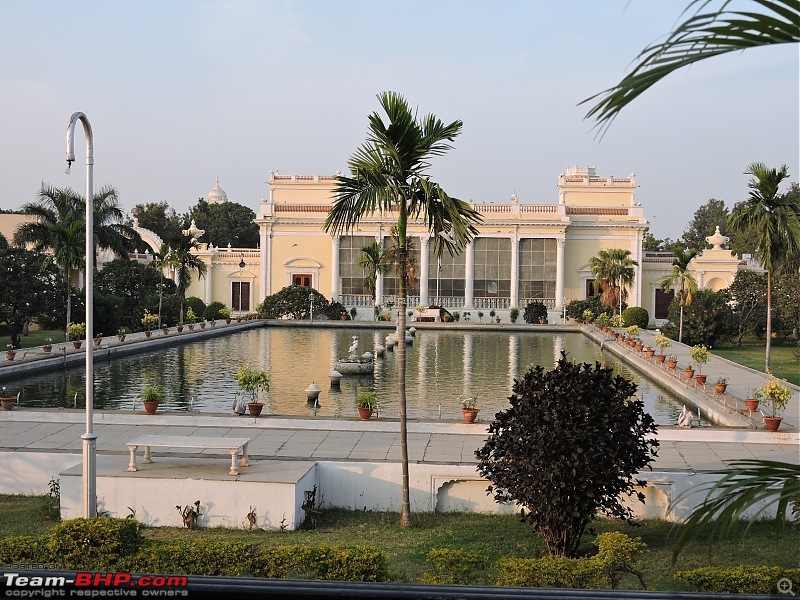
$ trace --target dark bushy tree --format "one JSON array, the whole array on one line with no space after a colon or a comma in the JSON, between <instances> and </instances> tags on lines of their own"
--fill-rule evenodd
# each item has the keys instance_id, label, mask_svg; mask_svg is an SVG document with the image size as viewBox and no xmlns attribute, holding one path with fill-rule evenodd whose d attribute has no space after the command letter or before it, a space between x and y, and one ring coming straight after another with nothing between
<instances>
[{"instance_id":1,"label":"dark bushy tree","mask_svg":"<svg viewBox=\"0 0 800 600\"><path fill-rule=\"evenodd\" d=\"M50 304L47 299L61 297L58 285L63 285L63 281L57 276L56 267L52 264L43 266L39 254L20 248L0 249L0 262L3 266L0 270L0 320L7 323L13 349L21 347L20 336L25 324L40 314L43 309Z\"/></svg>"},{"instance_id":2,"label":"dark bushy tree","mask_svg":"<svg viewBox=\"0 0 800 600\"><path fill-rule=\"evenodd\" d=\"M154 232L164 241L175 239L182 235L182 230L188 226L189 222L184 223L182 218L176 212L165 200L159 203L151 202L144 204L137 204L131 211L132 216L137 218L139 226Z\"/></svg>"},{"instance_id":3,"label":"dark bushy tree","mask_svg":"<svg viewBox=\"0 0 800 600\"><path fill-rule=\"evenodd\" d=\"M260 317L275 319L290 316L297 319L304 319L309 315L310 309L309 295L313 294L314 314L324 314L330 303L327 298L314 289L309 287L293 284L268 297L256 308Z\"/></svg>"},{"instance_id":4,"label":"dark bushy tree","mask_svg":"<svg viewBox=\"0 0 800 600\"><path fill-rule=\"evenodd\" d=\"M797 272L781 275L775 283L773 297L773 301L775 305L775 311L779 314L782 327L782 333L786 335L791 335L797 339L800 328L800 276Z\"/></svg>"},{"instance_id":5,"label":"dark bushy tree","mask_svg":"<svg viewBox=\"0 0 800 600\"><path fill-rule=\"evenodd\" d=\"M622 504L621 495L636 496L644 503L644 495L635 488L646 484L634 476L649 465L657 454L656 426L651 416L644 411L643 402L633 397L638 386L623 377L613 375L612 369L569 361L563 353L555 369L546 372L542 366L532 367L521 380L515 381L509 408L498 413L490 426L486 444L476 452L479 473L491 482L489 490L498 502L516 501L524 508L523 519L531 524L544 540L550 553L561 556L575 556L585 529L599 513L629 521L633 511Z\"/></svg>"},{"instance_id":6,"label":"dark bushy tree","mask_svg":"<svg viewBox=\"0 0 800 600\"><path fill-rule=\"evenodd\" d=\"M185 222L195 221L197 227L205 232L199 239L203 242L212 243L218 247L225 247L229 244L235 248L256 248L259 242L259 227L253 222L256 216L253 210L243 205L233 202L224 202L220 204L210 204L201 198L185 217Z\"/></svg>"},{"instance_id":7,"label":"dark bushy tree","mask_svg":"<svg viewBox=\"0 0 800 600\"><path fill-rule=\"evenodd\" d=\"M140 320L145 308L151 309L151 299L153 295L158 296L158 291L161 279L160 273L150 265L146 265L126 259L116 259L106 264L95 276L95 292L100 295L115 296L121 299L119 326L124 326L132 330L138 330L141 326ZM167 296L176 294L176 287L172 279L164 279L164 294ZM119 327L112 328L108 325L104 325L101 329L94 331L101 331L109 335L114 334Z\"/></svg>"},{"instance_id":8,"label":"dark bushy tree","mask_svg":"<svg viewBox=\"0 0 800 600\"><path fill-rule=\"evenodd\" d=\"M649 315L647 310L641 307L629 307L624 309L622 315L625 327L626 326L636 325L643 329L647 329L649 322Z\"/></svg>"},{"instance_id":9,"label":"dark bushy tree","mask_svg":"<svg viewBox=\"0 0 800 600\"><path fill-rule=\"evenodd\" d=\"M566 311L568 317L573 319L582 320L584 311L589 309L596 317L603 313L609 315L609 317L613 316L613 311L602 304L600 295L598 294L583 300L575 300L571 301L567 304Z\"/></svg>"},{"instance_id":10,"label":"dark bushy tree","mask_svg":"<svg viewBox=\"0 0 800 600\"><path fill-rule=\"evenodd\" d=\"M222 312L226 307L224 303L217 301L212 301L205 309L203 315L206 320L214 320L224 318L224 313Z\"/></svg>"},{"instance_id":11,"label":"dark bushy tree","mask_svg":"<svg viewBox=\"0 0 800 600\"><path fill-rule=\"evenodd\" d=\"M731 302L736 330L735 336L737 345L741 345L742 338L746 333L755 331L756 327L760 326L762 331L765 327L766 309L766 275L747 270L742 270L737 273L733 282L726 290Z\"/></svg>"},{"instance_id":12,"label":"dark bushy tree","mask_svg":"<svg viewBox=\"0 0 800 600\"><path fill-rule=\"evenodd\" d=\"M525 308L523 315L524 321L529 324L535 323L538 324L547 324L547 308L544 303L537 301L529 303Z\"/></svg>"},{"instance_id":13,"label":"dark bushy tree","mask_svg":"<svg viewBox=\"0 0 800 600\"><path fill-rule=\"evenodd\" d=\"M692 303L684 308L683 343L690 346L699 345L714 347L721 342L733 339L736 330L732 310L727 302L728 296L725 291L716 292L712 290L700 290L693 295ZM680 317L680 300L676 296L670 304L668 314L668 322L662 326L662 332L673 339L677 339L678 333L678 324Z\"/></svg>"},{"instance_id":14,"label":"dark bushy tree","mask_svg":"<svg viewBox=\"0 0 800 600\"><path fill-rule=\"evenodd\" d=\"M705 205L701 206L695 211L694 215L682 237L683 242L682 246L701 251L709 246L705 238L713 235L718 225L722 235L729 235L727 231L727 224L729 213L724 201L711 198Z\"/></svg>"},{"instance_id":15,"label":"dark bushy tree","mask_svg":"<svg viewBox=\"0 0 800 600\"><path fill-rule=\"evenodd\" d=\"M338 302L332 302L325 308L321 312L324 316L331 320L341 320L341 316L348 316L348 312L345 306Z\"/></svg>"},{"instance_id":16,"label":"dark bushy tree","mask_svg":"<svg viewBox=\"0 0 800 600\"><path fill-rule=\"evenodd\" d=\"M205 311L206 309L206 305L203 300L197 297L192 296L186 298L186 302L187 314L189 309L191 309L197 318L200 319L204 318Z\"/></svg>"}]
</instances>

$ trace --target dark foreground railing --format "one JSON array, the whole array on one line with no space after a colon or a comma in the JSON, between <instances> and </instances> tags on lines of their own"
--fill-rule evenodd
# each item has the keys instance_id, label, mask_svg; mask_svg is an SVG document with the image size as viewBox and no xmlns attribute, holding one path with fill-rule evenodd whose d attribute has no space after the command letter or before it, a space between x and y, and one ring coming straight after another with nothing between
<instances>
[{"instance_id":1,"label":"dark foreground railing","mask_svg":"<svg viewBox=\"0 0 800 600\"><path fill-rule=\"evenodd\" d=\"M279 599L366 598L384 600L418 599L431 600L547 599L566 600L657 600L730 599L742 600L771 597L740 594L703 594L687 592L666 592L525 588L510 588L479 586L442 586L415 584L289 580L235 577L148 575L142 574L31 570L15 570L0 566L0 596L20 598L104 598L108 597L165 598L260 598Z\"/></svg>"}]
</instances>

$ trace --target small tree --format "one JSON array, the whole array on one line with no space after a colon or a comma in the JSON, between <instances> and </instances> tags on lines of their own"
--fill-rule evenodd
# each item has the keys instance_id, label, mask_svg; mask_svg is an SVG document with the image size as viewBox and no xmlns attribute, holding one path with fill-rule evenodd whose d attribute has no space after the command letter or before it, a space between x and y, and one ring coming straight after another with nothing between
<instances>
[{"instance_id":1,"label":"small tree","mask_svg":"<svg viewBox=\"0 0 800 600\"><path fill-rule=\"evenodd\" d=\"M537 323L542 324L547 324L547 308L544 303L537 301L529 303L525 308L523 316L524 321L529 324Z\"/></svg>"},{"instance_id":2,"label":"small tree","mask_svg":"<svg viewBox=\"0 0 800 600\"><path fill-rule=\"evenodd\" d=\"M524 508L523 516L543 538L551 555L575 556L585 527L600 513L627 521L632 518L632 510L621 503L620 495L635 496L644 503L644 495L635 488L646 484L634 476L652 462L657 453L658 442L653 438L657 428L651 416L644 411L643 402L634 398L637 385L599 365L578 364L568 360L563 352L555 369L546 372L542 366L532 367L521 380L515 381L509 408L498 413L490 428L486 444L476 452L479 473L491 482L489 490L498 502L515 501Z\"/></svg>"}]
</instances>

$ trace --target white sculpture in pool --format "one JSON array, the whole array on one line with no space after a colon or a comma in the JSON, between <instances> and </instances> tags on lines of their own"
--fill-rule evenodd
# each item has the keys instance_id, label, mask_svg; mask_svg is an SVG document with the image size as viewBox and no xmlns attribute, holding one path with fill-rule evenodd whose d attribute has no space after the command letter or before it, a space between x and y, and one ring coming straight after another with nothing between
<instances>
[{"instance_id":1,"label":"white sculpture in pool","mask_svg":"<svg viewBox=\"0 0 800 600\"><path fill-rule=\"evenodd\" d=\"M359 357L358 353L359 343L358 336L353 335L352 338L352 343L349 349L349 355L345 358L337 358L334 367L334 369L343 375L365 374L372 373L373 369L373 361L372 354L367 352L363 356Z\"/></svg>"}]
</instances>

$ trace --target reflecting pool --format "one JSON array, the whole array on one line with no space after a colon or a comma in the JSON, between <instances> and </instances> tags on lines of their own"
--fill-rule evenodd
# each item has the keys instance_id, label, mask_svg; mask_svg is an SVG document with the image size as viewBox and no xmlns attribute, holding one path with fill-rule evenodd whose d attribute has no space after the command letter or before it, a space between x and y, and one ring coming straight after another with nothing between
<instances>
[{"instance_id":1,"label":"reflecting pool","mask_svg":"<svg viewBox=\"0 0 800 600\"><path fill-rule=\"evenodd\" d=\"M159 411L197 411L207 413L230 413L238 387L234 375L242 363L270 372L271 392L262 396L267 414L356 418L356 387L374 385L381 403L380 416L398 417L397 396L398 369L396 352L387 351L383 358L376 359L374 377L343 377L340 388L330 387L328 375L336 358L346 356L353 335L359 336L359 353L370 351L385 338L388 330L292 328L266 327L164 349L153 355L141 354L95 364L95 408L103 410L143 410L139 395L147 383L162 386L166 397ZM407 394L409 419L461 419L459 396L477 396L480 420L490 420L497 411L507 407L513 380L537 363L551 369L563 350L575 361L604 363L639 384L637 395L659 424L675 424L681 407L677 399L580 334L530 333L525 332L421 330L407 350ZM15 380L13 387L22 390L21 406L82 408L85 385L82 366ZM308 403L304 390L313 382L323 389L317 406Z\"/></svg>"}]
</instances>

